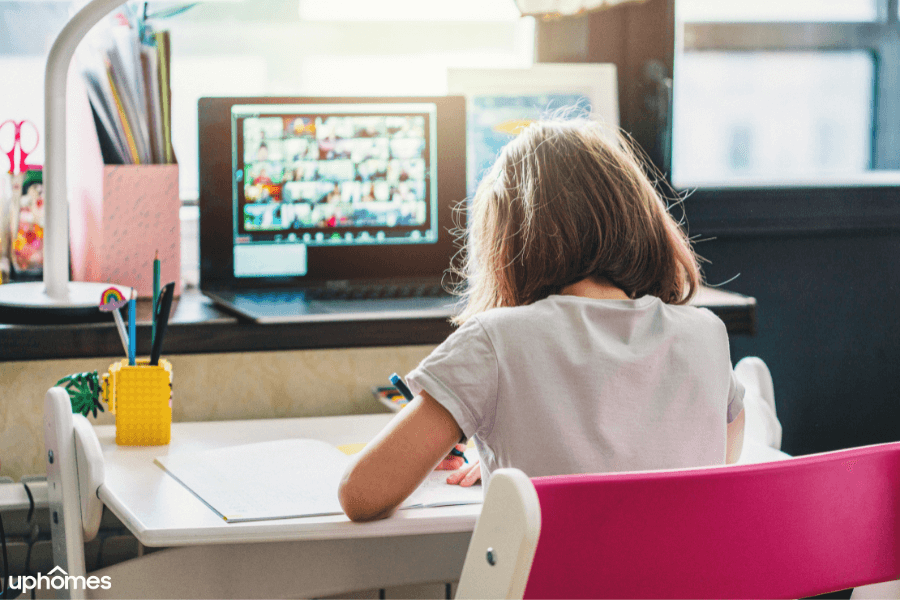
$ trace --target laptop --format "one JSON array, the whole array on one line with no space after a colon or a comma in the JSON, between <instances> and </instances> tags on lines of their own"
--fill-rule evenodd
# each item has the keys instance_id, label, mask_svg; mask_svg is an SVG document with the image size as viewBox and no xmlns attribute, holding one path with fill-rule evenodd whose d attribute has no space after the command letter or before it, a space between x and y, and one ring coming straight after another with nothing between
<instances>
[{"instance_id":1,"label":"laptop","mask_svg":"<svg viewBox=\"0 0 900 600\"><path fill-rule=\"evenodd\" d=\"M445 275L457 246L452 231L465 213L454 214L454 206L466 199L465 139L466 125L464 97L283 97L202 98L199 102L200 247L200 289L217 304L245 318L261 323L451 317L459 308L456 298L447 292Z\"/></svg>"}]
</instances>

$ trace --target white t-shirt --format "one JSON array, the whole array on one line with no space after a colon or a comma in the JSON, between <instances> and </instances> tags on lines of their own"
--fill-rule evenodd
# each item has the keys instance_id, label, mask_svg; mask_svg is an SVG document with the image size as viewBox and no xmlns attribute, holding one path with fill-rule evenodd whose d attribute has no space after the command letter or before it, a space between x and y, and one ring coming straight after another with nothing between
<instances>
[{"instance_id":1,"label":"white t-shirt","mask_svg":"<svg viewBox=\"0 0 900 600\"><path fill-rule=\"evenodd\" d=\"M473 438L482 459L482 478L486 487L493 470L514 466L531 477L564 474L682 468L725 463L726 427L743 409L743 388L733 375L726 327L711 311L694 307L669 305L650 295L634 300L600 300L574 296L554 295L528 306L491 309L468 320L408 375L407 383L416 395L424 389L450 412L466 436Z\"/></svg>"}]
</instances>

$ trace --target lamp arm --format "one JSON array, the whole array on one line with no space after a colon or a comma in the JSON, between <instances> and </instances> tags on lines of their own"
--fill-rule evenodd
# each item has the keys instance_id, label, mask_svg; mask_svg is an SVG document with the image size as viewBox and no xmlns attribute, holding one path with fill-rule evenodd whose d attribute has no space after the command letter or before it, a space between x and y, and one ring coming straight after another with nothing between
<instances>
[{"instance_id":1,"label":"lamp arm","mask_svg":"<svg viewBox=\"0 0 900 600\"><path fill-rule=\"evenodd\" d=\"M79 43L95 24L126 0L93 0L79 10L66 24L52 45L47 61L45 75L45 149L44 182L45 216L43 277L47 296L55 300L65 301L68 297L69 261L68 197L66 175L66 101L67 77L72 58Z\"/></svg>"}]
</instances>

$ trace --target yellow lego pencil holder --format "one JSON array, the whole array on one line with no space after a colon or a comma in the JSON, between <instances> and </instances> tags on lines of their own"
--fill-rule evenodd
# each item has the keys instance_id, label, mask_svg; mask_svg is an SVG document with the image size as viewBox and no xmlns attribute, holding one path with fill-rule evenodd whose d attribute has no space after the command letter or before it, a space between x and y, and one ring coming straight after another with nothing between
<instances>
[{"instance_id":1,"label":"yellow lego pencil holder","mask_svg":"<svg viewBox=\"0 0 900 600\"><path fill-rule=\"evenodd\" d=\"M172 366L166 359L160 359L158 366L150 366L148 359L137 360L135 366L129 366L127 358L110 365L108 374L104 374L104 398L111 412L116 417L116 443L120 445L139 446L164 445L170 443L172 415Z\"/></svg>"}]
</instances>

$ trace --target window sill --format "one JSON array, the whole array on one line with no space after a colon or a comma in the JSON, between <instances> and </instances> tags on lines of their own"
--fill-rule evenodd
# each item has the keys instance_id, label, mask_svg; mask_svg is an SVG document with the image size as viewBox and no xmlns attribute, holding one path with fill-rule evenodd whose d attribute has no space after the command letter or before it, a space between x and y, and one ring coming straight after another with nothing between
<instances>
[{"instance_id":1,"label":"window sill","mask_svg":"<svg viewBox=\"0 0 900 600\"><path fill-rule=\"evenodd\" d=\"M896 231L900 230L900 187L870 186L838 187L829 187L700 189L690 193L684 204L690 234L704 238L715 236L806 235Z\"/></svg>"}]
</instances>

